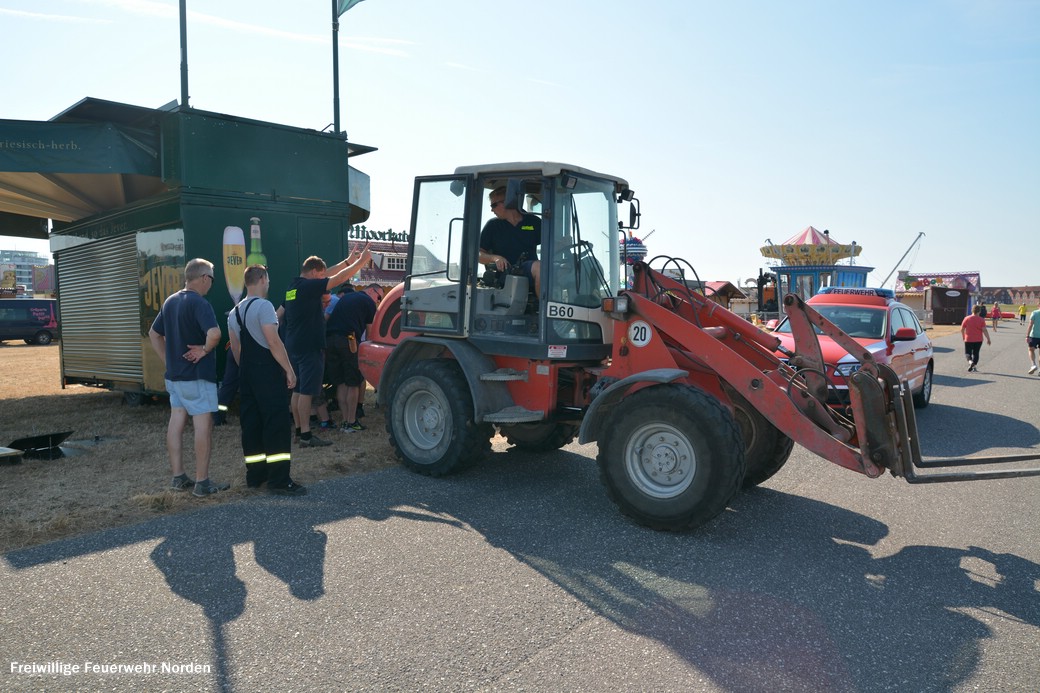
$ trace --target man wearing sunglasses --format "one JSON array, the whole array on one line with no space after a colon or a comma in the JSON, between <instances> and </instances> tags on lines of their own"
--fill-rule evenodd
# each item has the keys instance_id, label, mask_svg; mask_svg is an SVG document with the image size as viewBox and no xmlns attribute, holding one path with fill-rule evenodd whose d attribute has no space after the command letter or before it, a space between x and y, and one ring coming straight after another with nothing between
<instances>
[{"instance_id":1,"label":"man wearing sunglasses","mask_svg":"<svg viewBox=\"0 0 1040 693\"><path fill-rule=\"evenodd\" d=\"M221 334L212 305L204 297L212 287L214 280L214 265L208 260L197 258L188 262L184 271L185 287L167 298L149 330L149 340L165 367L165 386L170 398L171 411L166 440L173 477L171 487L175 490L186 490L193 487L193 496L203 497L229 488L228 484L215 484L208 478L212 443L213 413L217 411L216 359L212 351L220 343ZM197 481L190 479L184 471L182 439L188 416L192 416Z\"/></svg>"},{"instance_id":2,"label":"man wearing sunglasses","mask_svg":"<svg viewBox=\"0 0 1040 693\"><path fill-rule=\"evenodd\" d=\"M537 259L538 247L541 239L540 218L515 208L507 208L505 203L506 187L502 186L492 190L489 196L490 207L495 217L486 223L480 234L480 242L479 263L486 265L494 264L500 273L519 265L523 275L528 277L534 287L536 296L540 296L540 264ZM525 257L524 263L520 263L520 257Z\"/></svg>"}]
</instances>

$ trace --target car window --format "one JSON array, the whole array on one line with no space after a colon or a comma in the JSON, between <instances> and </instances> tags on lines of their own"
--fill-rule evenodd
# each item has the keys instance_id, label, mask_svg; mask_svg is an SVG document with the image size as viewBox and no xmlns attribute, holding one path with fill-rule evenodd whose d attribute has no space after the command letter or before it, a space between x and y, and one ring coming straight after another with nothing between
<instances>
[{"instance_id":1,"label":"car window","mask_svg":"<svg viewBox=\"0 0 1040 693\"><path fill-rule=\"evenodd\" d=\"M916 334L920 334L922 330L914 314L910 310L900 307L893 310L893 332L902 327L908 327L914 330Z\"/></svg>"},{"instance_id":2,"label":"car window","mask_svg":"<svg viewBox=\"0 0 1040 693\"><path fill-rule=\"evenodd\" d=\"M840 329L852 337L859 338L881 339L885 337L888 309L849 305L822 305L818 304L811 306L824 317L832 322ZM791 332L789 321L785 320L774 332L787 333ZM816 329L818 335L821 331Z\"/></svg>"},{"instance_id":3,"label":"car window","mask_svg":"<svg viewBox=\"0 0 1040 693\"><path fill-rule=\"evenodd\" d=\"M892 323L891 330L893 335L898 329L912 325L905 324L905 316L901 310L897 309L893 309L891 313L891 319Z\"/></svg>"}]
</instances>

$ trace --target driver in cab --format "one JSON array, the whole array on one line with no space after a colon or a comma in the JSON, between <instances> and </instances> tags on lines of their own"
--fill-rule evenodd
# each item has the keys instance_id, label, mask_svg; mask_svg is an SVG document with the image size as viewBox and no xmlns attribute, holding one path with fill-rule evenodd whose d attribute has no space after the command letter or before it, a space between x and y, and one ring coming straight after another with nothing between
<instances>
[{"instance_id":1,"label":"driver in cab","mask_svg":"<svg viewBox=\"0 0 1040 693\"><path fill-rule=\"evenodd\" d=\"M479 243L479 263L486 265L494 264L498 271L504 272L520 263L520 257L526 254L526 260L519 266L521 273L533 283L536 296L540 296L540 264L537 259L537 249L541 239L540 220L538 216L515 209L507 209L505 204L506 190L505 185L492 190L489 194L490 207L495 217L487 222L481 232Z\"/></svg>"}]
</instances>

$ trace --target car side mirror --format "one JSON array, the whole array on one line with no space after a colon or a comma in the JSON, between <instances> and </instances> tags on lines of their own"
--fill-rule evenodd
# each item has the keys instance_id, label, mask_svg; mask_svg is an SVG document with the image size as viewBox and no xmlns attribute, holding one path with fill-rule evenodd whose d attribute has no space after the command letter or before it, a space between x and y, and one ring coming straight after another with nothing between
<instances>
[{"instance_id":1,"label":"car side mirror","mask_svg":"<svg viewBox=\"0 0 1040 693\"><path fill-rule=\"evenodd\" d=\"M913 327L902 327L897 329L893 337L893 341L911 341L917 338L917 334Z\"/></svg>"}]
</instances>

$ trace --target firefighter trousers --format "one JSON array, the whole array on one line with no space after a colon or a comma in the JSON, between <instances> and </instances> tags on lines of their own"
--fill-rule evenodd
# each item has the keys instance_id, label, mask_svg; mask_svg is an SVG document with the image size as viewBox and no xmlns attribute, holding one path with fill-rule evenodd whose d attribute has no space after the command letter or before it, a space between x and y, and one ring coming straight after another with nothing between
<instances>
[{"instance_id":1,"label":"firefighter trousers","mask_svg":"<svg viewBox=\"0 0 1040 693\"><path fill-rule=\"evenodd\" d=\"M290 396L283 370L267 348L256 342L245 327L240 317L240 410L241 437L246 469L247 486L255 488L266 482L270 489L286 487L290 483L291 447L291 428L288 421Z\"/></svg>"}]
</instances>

